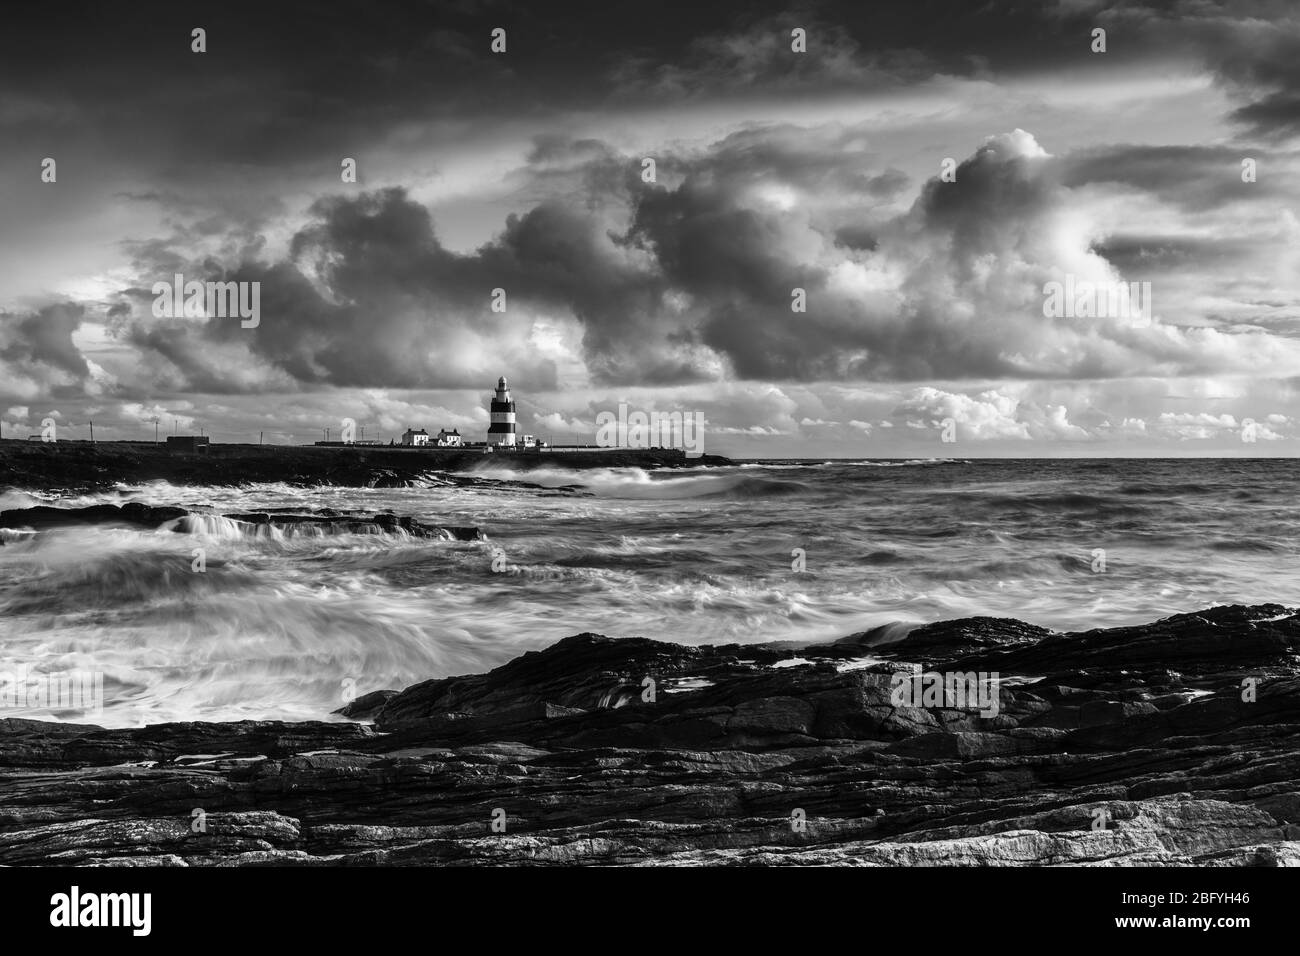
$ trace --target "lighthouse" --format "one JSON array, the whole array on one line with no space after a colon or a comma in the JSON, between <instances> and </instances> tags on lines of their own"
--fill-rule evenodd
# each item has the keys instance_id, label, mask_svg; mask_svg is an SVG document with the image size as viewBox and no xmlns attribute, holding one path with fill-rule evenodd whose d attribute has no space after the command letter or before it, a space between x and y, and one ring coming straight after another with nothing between
<instances>
[{"instance_id":1,"label":"lighthouse","mask_svg":"<svg viewBox=\"0 0 1300 956\"><path fill-rule=\"evenodd\" d=\"M504 376L499 379L495 393L490 404L490 425L487 436L487 444L514 447L516 443L516 406L508 390L506 378Z\"/></svg>"}]
</instances>

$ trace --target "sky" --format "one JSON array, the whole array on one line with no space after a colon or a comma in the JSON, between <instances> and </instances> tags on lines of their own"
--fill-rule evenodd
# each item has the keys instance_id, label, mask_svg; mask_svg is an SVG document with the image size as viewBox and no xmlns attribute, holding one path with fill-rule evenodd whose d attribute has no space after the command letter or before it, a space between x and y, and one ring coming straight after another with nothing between
<instances>
[{"instance_id":1,"label":"sky","mask_svg":"<svg viewBox=\"0 0 1300 956\"><path fill-rule=\"evenodd\" d=\"M64 438L137 439L201 430L217 441L310 442L349 417L384 442L408 428L456 428L481 441L496 378L508 376L524 431L558 443L595 440L597 414L619 408L704 415L704 451L738 457L915 457L1292 456L1300 449L1300 6L1289 0L1130 2L995 0L805 3L484 2L234 3L31 4L7 13L0 44L0 430L24 438L52 416ZM160 310L155 282L257 282L257 324L212 309ZM1139 311L1087 306L1085 289L1130 291Z\"/></svg>"}]
</instances>

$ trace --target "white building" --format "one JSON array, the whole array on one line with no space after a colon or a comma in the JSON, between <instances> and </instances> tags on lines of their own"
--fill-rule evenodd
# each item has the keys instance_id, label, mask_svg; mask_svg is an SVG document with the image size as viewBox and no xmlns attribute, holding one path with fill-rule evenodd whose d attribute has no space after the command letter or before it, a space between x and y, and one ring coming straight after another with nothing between
<instances>
[{"instance_id":1,"label":"white building","mask_svg":"<svg viewBox=\"0 0 1300 956\"><path fill-rule=\"evenodd\" d=\"M430 437L426 430L422 429L417 430L409 429L402 436L402 445L414 447L425 446L429 445Z\"/></svg>"},{"instance_id":2,"label":"white building","mask_svg":"<svg viewBox=\"0 0 1300 956\"><path fill-rule=\"evenodd\" d=\"M445 429L441 429L434 443L439 447L463 447L463 438L456 429L449 431Z\"/></svg>"}]
</instances>

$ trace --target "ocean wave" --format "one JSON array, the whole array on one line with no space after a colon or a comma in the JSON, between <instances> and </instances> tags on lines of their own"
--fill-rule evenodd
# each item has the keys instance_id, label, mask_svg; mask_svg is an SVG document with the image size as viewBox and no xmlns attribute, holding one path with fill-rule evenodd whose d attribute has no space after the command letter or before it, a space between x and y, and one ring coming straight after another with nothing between
<instances>
[{"instance_id":1,"label":"ocean wave","mask_svg":"<svg viewBox=\"0 0 1300 956\"><path fill-rule=\"evenodd\" d=\"M1218 551L1256 553L1285 553L1285 549L1273 543L1256 538L1233 538L1229 539L1216 539L1206 543L1211 550Z\"/></svg>"},{"instance_id":2,"label":"ocean wave","mask_svg":"<svg viewBox=\"0 0 1300 956\"><path fill-rule=\"evenodd\" d=\"M1129 483L1120 485L1115 492L1122 495L1137 496L1172 497L1183 495L1212 493L1215 489L1203 483L1170 483L1166 484L1144 483Z\"/></svg>"},{"instance_id":3,"label":"ocean wave","mask_svg":"<svg viewBox=\"0 0 1300 956\"><path fill-rule=\"evenodd\" d=\"M801 482L781 479L754 477L744 477L726 487L712 490L702 489L699 497L712 498L722 497L735 498L758 498L797 495L807 493L809 486Z\"/></svg>"},{"instance_id":4,"label":"ocean wave","mask_svg":"<svg viewBox=\"0 0 1300 956\"><path fill-rule=\"evenodd\" d=\"M652 470L639 468L514 470L507 461L467 473L481 480L430 488L125 485L87 497L43 492L9 501L18 507L142 503L175 507L166 520L52 526L39 533L0 531L0 657L104 671L113 710L94 722L115 726L160 719L325 718L340 704L340 680L354 680L357 693L460 673L481 672L583 630L696 644L788 642L801 645L866 633L868 642L894 640L919 623L973 616L1014 617L1064 631L1143 621L1220 602L1257 603L1294 597L1293 558L1300 554L1292 470L1253 483L1221 467L1108 463L1079 476L1058 463L965 463L957 459L826 461ZM423 524L484 528L492 539L453 541L371 526L373 515L418 515ZM1196 484L1218 489L1214 499L1161 500L1165 490ZM1241 505L1229 495L1244 487L1258 494L1261 505ZM1105 574L1091 569L1096 548L1107 550ZM329 520L297 525L282 519L295 513ZM191 567L198 548L205 550L205 574ZM805 548L806 567L791 558Z\"/></svg>"},{"instance_id":5,"label":"ocean wave","mask_svg":"<svg viewBox=\"0 0 1300 956\"><path fill-rule=\"evenodd\" d=\"M804 470L822 468L832 463L824 460L824 462L805 462L782 464L767 462L760 463L756 462L748 462L733 466L721 466L737 468L744 470L765 470L769 471ZM714 466L714 470L718 470L718 466Z\"/></svg>"},{"instance_id":6,"label":"ocean wave","mask_svg":"<svg viewBox=\"0 0 1300 956\"><path fill-rule=\"evenodd\" d=\"M869 565L888 565L904 563L908 560L896 551L884 550L876 550L863 555L858 559L859 563Z\"/></svg>"},{"instance_id":7,"label":"ocean wave","mask_svg":"<svg viewBox=\"0 0 1300 956\"><path fill-rule=\"evenodd\" d=\"M215 552L205 558L206 573L196 573L196 557L185 539L123 529L75 529L32 536L27 548L12 555L0 550L0 566L7 585L0 594L0 611L6 616L29 614L41 616L68 615L72 621L87 621L105 617L111 609L129 606L148 608L221 589L240 589L258 584L255 573L235 566L226 567L226 559Z\"/></svg>"},{"instance_id":8,"label":"ocean wave","mask_svg":"<svg viewBox=\"0 0 1300 956\"><path fill-rule=\"evenodd\" d=\"M730 466L712 466L713 468L724 467L737 467L745 469L788 470L811 469L823 469L841 467L908 467L953 464L966 464L968 460L948 458L899 459L867 459L813 459L797 461L786 461L777 459L752 461Z\"/></svg>"},{"instance_id":9,"label":"ocean wave","mask_svg":"<svg viewBox=\"0 0 1300 956\"><path fill-rule=\"evenodd\" d=\"M0 491L0 512L8 510L24 509L46 503L46 499L38 497L34 494L17 490Z\"/></svg>"},{"instance_id":10,"label":"ocean wave","mask_svg":"<svg viewBox=\"0 0 1300 956\"><path fill-rule=\"evenodd\" d=\"M439 538L443 540L474 540L481 536L474 526L436 526L410 516L399 516L392 512L371 513L316 509L287 508L256 512L216 513L209 511L190 511L178 506L154 506L131 500L123 505L103 504L79 508L42 506L4 511L0 524L13 529L40 531L125 527L174 532L217 540L235 540L245 538L263 538L279 542L297 538L322 538L348 534L381 536L401 541L410 538Z\"/></svg>"},{"instance_id":11,"label":"ocean wave","mask_svg":"<svg viewBox=\"0 0 1300 956\"><path fill-rule=\"evenodd\" d=\"M1085 512L1092 517L1106 517L1141 514L1150 510L1151 506L1145 503L1129 502L1117 499L1114 495L1078 492L1028 493L1019 494L993 493L978 491L960 491L951 493L952 497L963 499L978 507L1002 510L1021 510L1056 513L1063 512Z\"/></svg>"},{"instance_id":12,"label":"ocean wave","mask_svg":"<svg viewBox=\"0 0 1300 956\"><path fill-rule=\"evenodd\" d=\"M400 525L379 523L360 516L308 521L292 520L298 515L271 515L269 520L256 522L215 514L191 513L165 523L160 529L221 541L256 539L285 543L300 539L316 539L361 536L372 536L402 543L421 538L433 538L446 541L456 540L454 534L447 529L422 526L417 534Z\"/></svg>"},{"instance_id":13,"label":"ocean wave","mask_svg":"<svg viewBox=\"0 0 1300 956\"><path fill-rule=\"evenodd\" d=\"M833 461L825 464L848 467L904 467L929 466L951 464L966 464L966 460L946 458L930 458L926 459L888 460Z\"/></svg>"},{"instance_id":14,"label":"ocean wave","mask_svg":"<svg viewBox=\"0 0 1300 956\"><path fill-rule=\"evenodd\" d=\"M654 473L638 467L607 468L579 471L545 468L523 471L486 465L460 474L506 482L525 482L548 488L579 487L600 497L636 500L669 500L728 497L747 498L794 494L809 490L804 483L739 474L735 472L678 474L674 472Z\"/></svg>"}]
</instances>

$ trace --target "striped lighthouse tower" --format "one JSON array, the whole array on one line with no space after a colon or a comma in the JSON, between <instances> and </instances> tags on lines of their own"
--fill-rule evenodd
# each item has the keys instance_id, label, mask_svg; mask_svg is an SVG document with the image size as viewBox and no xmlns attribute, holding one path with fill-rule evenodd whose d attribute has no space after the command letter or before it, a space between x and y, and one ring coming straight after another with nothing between
<instances>
[{"instance_id":1,"label":"striped lighthouse tower","mask_svg":"<svg viewBox=\"0 0 1300 956\"><path fill-rule=\"evenodd\" d=\"M504 376L499 379L495 393L490 404L490 424L486 442L491 445L516 446L516 406L508 390L506 378Z\"/></svg>"}]
</instances>

